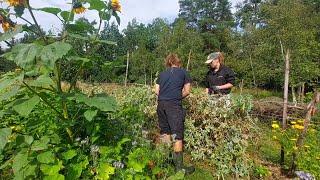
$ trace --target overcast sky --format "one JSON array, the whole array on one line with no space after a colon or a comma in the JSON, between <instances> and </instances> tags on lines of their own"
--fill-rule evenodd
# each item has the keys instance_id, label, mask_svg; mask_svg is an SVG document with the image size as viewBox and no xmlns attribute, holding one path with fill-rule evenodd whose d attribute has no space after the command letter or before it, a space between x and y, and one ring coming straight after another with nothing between
<instances>
[{"instance_id":1,"label":"overcast sky","mask_svg":"<svg viewBox=\"0 0 320 180\"><path fill-rule=\"evenodd\" d=\"M178 16L179 8L178 0L120 0L122 7L122 13L120 13L121 22L120 27L121 30L125 28L128 22L135 18L136 18L138 22L146 23L150 23L155 18L159 17L166 18L170 21L174 20L174 18ZM35 12L36 18L45 30L49 30L50 29L56 32L61 30L61 22L54 16L47 13ZM60 8L67 11L71 7L66 4L71 2L71 0L30 0L31 6L35 8L47 7L51 6ZM92 21L95 19L98 19L98 14L94 11L86 11L84 14L76 15L76 17L85 17ZM242 0L231 0L232 6L233 8L237 3L244 1ZM25 13L24 17L30 19L29 13ZM5 7L6 5L5 3L1 3L0 6ZM234 8L231 10L234 11Z\"/></svg>"}]
</instances>

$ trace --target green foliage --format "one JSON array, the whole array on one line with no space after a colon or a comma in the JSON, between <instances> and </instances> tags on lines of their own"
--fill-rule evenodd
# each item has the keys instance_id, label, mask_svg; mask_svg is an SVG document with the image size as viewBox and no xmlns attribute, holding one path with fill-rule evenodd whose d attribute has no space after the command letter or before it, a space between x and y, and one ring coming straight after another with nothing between
<instances>
[{"instance_id":1,"label":"green foliage","mask_svg":"<svg viewBox=\"0 0 320 180\"><path fill-rule=\"evenodd\" d=\"M259 165L259 166L254 167L253 174L255 177L262 178L267 176L271 174L270 173L268 169L269 168L267 168L263 166Z\"/></svg>"},{"instance_id":2,"label":"green foliage","mask_svg":"<svg viewBox=\"0 0 320 180\"><path fill-rule=\"evenodd\" d=\"M11 135L11 129L9 128L4 128L0 129L0 141L1 139L0 147L0 151L1 153L6 144L8 140L10 135Z\"/></svg>"}]
</instances>

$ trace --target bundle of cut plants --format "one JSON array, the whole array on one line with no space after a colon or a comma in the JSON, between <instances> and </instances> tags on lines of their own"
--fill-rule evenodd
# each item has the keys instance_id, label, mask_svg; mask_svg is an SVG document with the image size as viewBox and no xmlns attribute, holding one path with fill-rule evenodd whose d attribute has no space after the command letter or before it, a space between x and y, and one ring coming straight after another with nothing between
<instances>
[{"instance_id":1,"label":"bundle of cut plants","mask_svg":"<svg viewBox=\"0 0 320 180\"><path fill-rule=\"evenodd\" d=\"M187 101L188 112L187 110L186 129L185 137L187 150L191 153L192 159L196 161L201 161L205 160L215 168L215 176L220 177L231 174L243 177L248 176L250 165L246 152L249 140L254 137L255 132L254 119L251 118L250 113L252 106L252 96L232 95L219 96L212 95L208 95L200 93L190 95Z\"/></svg>"}]
</instances>

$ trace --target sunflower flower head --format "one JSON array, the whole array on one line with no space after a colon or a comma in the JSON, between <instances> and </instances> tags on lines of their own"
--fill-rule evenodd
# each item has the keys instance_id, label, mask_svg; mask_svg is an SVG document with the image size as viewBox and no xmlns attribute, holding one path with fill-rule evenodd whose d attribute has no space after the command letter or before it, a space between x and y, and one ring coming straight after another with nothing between
<instances>
[{"instance_id":1,"label":"sunflower flower head","mask_svg":"<svg viewBox=\"0 0 320 180\"><path fill-rule=\"evenodd\" d=\"M24 0L7 0L7 2L8 2L10 6L18 6L23 4L24 2Z\"/></svg>"},{"instance_id":2,"label":"sunflower flower head","mask_svg":"<svg viewBox=\"0 0 320 180\"><path fill-rule=\"evenodd\" d=\"M116 11L121 12L121 8L120 1L118 0L111 0L111 6L114 11Z\"/></svg>"},{"instance_id":3,"label":"sunflower flower head","mask_svg":"<svg viewBox=\"0 0 320 180\"><path fill-rule=\"evenodd\" d=\"M2 22L2 28L4 32L10 31L9 30L11 27L9 23L7 22Z\"/></svg>"},{"instance_id":4,"label":"sunflower flower head","mask_svg":"<svg viewBox=\"0 0 320 180\"><path fill-rule=\"evenodd\" d=\"M77 14L80 14L85 12L86 10L85 6L84 8L82 4L83 3L78 2L74 4L73 7L73 12Z\"/></svg>"}]
</instances>

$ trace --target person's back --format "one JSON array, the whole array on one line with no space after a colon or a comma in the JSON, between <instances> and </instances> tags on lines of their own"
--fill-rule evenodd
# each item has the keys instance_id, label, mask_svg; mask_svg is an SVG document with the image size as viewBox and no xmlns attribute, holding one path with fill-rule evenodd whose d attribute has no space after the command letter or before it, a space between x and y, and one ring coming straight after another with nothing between
<instances>
[{"instance_id":1,"label":"person's back","mask_svg":"<svg viewBox=\"0 0 320 180\"><path fill-rule=\"evenodd\" d=\"M185 70L181 68L177 67L170 67L165 71L161 72L157 81L157 84L159 84L160 88L158 99L160 101L171 101L178 104L181 104L182 96L182 90L185 84L189 83L190 79Z\"/></svg>"}]
</instances>

